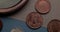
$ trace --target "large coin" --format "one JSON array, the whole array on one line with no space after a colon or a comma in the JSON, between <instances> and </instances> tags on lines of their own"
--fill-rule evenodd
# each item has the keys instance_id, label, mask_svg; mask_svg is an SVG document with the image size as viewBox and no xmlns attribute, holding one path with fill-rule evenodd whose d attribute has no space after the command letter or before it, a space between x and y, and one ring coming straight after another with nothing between
<instances>
[{"instance_id":1,"label":"large coin","mask_svg":"<svg viewBox=\"0 0 60 32\"><path fill-rule=\"evenodd\" d=\"M27 24L29 28L35 29L40 28L43 22L42 16L38 13L36 12L32 12L29 14L28 15L26 18L26 24Z\"/></svg>"},{"instance_id":2,"label":"large coin","mask_svg":"<svg viewBox=\"0 0 60 32\"><path fill-rule=\"evenodd\" d=\"M35 3L35 8L37 12L42 13L44 14L49 12L51 8L50 2L46 0L38 0L36 4Z\"/></svg>"},{"instance_id":3,"label":"large coin","mask_svg":"<svg viewBox=\"0 0 60 32\"><path fill-rule=\"evenodd\" d=\"M51 21L48 23L48 31L51 32L60 32L60 20L55 19Z\"/></svg>"}]
</instances>

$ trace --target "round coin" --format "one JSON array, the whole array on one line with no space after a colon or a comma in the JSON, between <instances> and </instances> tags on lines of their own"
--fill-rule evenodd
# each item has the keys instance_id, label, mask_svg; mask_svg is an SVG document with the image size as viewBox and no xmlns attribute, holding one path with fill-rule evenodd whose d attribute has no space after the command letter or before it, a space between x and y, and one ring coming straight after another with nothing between
<instances>
[{"instance_id":1,"label":"round coin","mask_svg":"<svg viewBox=\"0 0 60 32\"><path fill-rule=\"evenodd\" d=\"M35 12L32 12L29 14L28 15L26 18L26 23L29 28L36 29L40 28L43 22L43 18L42 17L39 13Z\"/></svg>"},{"instance_id":2,"label":"round coin","mask_svg":"<svg viewBox=\"0 0 60 32\"><path fill-rule=\"evenodd\" d=\"M45 14L49 12L51 8L50 2L46 0L38 0L36 4L35 3L35 8L37 12Z\"/></svg>"},{"instance_id":3,"label":"round coin","mask_svg":"<svg viewBox=\"0 0 60 32\"><path fill-rule=\"evenodd\" d=\"M48 32L60 32L60 20L55 19L53 20L52 20L49 22L47 28L48 26Z\"/></svg>"}]
</instances>

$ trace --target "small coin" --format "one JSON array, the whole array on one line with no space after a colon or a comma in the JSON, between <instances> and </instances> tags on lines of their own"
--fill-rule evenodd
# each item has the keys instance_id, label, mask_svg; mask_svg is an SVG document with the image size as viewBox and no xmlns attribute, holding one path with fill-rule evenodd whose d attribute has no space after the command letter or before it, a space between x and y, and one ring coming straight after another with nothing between
<instances>
[{"instance_id":1,"label":"small coin","mask_svg":"<svg viewBox=\"0 0 60 32\"><path fill-rule=\"evenodd\" d=\"M26 23L29 28L35 29L40 28L43 22L42 16L38 13L36 12L32 12L29 14L28 15L26 18Z\"/></svg>"},{"instance_id":2,"label":"small coin","mask_svg":"<svg viewBox=\"0 0 60 32\"><path fill-rule=\"evenodd\" d=\"M48 31L51 32L60 32L60 20L55 19L53 20L52 20L49 22L47 28L48 26Z\"/></svg>"},{"instance_id":3,"label":"small coin","mask_svg":"<svg viewBox=\"0 0 60 32\"><path fill-rule=\"evenodd\" d=\"M38 0L35 6L37 12L41 13L45 14L43 13L48 13L50 11L51 7L50 2L46 0Z\"/></svg>"},{"instance_id":4,"label":"small coin","mask_svg":"<svg viewBox=\"0 0 60 32\"><path fill-rule=\"evenodd\" d=\"M0 22L0 32L2 29L2 25L3 27L1 19Z\"/></svg>"}]
</instances>

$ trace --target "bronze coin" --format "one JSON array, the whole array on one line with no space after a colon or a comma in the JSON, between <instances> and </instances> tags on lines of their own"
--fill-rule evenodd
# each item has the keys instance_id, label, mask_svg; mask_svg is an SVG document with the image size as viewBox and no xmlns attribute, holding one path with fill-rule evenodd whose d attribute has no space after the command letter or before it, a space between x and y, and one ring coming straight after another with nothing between
<instances>
[{"instance_id":1,"label":"bronze coin","mask_svg":"<svg viewBox=\"0 0 60 32\"><path fill-rule=\"evenodd\" d=\"M0 32L2 29L2 25L3 27L1 19L0 22Z\"/></svg>"},{"instance_id":2,"label":"bronze coin","mask_svg":"<svg viewBox=\"0 0 60 32\"><path fill-rule=\"evenodd\" d=\"M48 32L60 32L60 20L55 19L49 22L47 28L48 26Z\"/></svg>"},{"instance_id":3,"label":"bronze coin","mask_svg":"<svg viewBox=\"0 0 60 32\"><path fill-rule=\"evenodd\" d=\"M36 4L35 3L35 8L37 12L45 14L49 12L51 8L50 2L46 0L38 0Z\"/></svg>"},{"instance_id":4,"label":"bronze coin","mask_svg":"<svg viewBox=\"0 0 60 32\"><path fill-rule=\"evenodd\" d=\"M0 15L6 17L4 16L9 16L16 13L17 12L26 4L27 0L20 0L19 2L14 5L10 7L4 8L0 8Z\"/></svg>"},{"instance_id":5,"label":"bronze coin","mask_svg":"<svg viewBox=\"0 0 60 32\"><path fill-rule=\"evenodd\" d=\"M43 22L42 16L38 13L36 12L32 12L29 14L28 15L26 18L26 23L28 26L29 27L33 29L35 29L40 28Z\"/></svg>"}]
</instances>

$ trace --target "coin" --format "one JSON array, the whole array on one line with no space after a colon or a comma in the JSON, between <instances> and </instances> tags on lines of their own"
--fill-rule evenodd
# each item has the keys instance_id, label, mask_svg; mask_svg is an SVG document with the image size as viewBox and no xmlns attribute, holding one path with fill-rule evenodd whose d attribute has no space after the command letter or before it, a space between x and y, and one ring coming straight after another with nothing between
<instances>
[{"instance_id":1,"label":"coin","mask_svg":"<svg viewBox=\"0 0 60 32\"><path fill-rule=\"evenodd\" d=\"M29 28L36 29L40 28L43 22L43 18L42 17L39 13L35 12L32 12L28 14L26 18L26 23Z\"/></svg>"},{"instance_id":2,"label":"coin","mask_svg":"<svg viewBox=\"0 0 60 32\"><path fill-rule=\"evenodd\" d=\"M48 27L48 32L60 32L60 20L56 19L51 20L48 24L47 29Z\"/></svg>"},{"instance_id":3,"label":"coin","mask_svg":"<svg viewBox=\"0 0 60 32\"><path fill-rule=\"evenodd\" d=\"M35 8L37 12L42 13L44 14L49 12L51 8L50 2L46 0L38 0L36 4L35 3Z\"/></svg>"}]
</instances>

